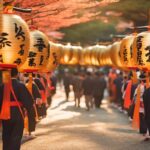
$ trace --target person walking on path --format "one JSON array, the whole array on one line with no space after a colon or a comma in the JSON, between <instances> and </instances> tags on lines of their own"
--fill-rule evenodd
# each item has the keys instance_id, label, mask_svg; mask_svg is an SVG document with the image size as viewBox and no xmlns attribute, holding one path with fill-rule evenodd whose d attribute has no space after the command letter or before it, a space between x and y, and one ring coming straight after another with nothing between
<instances>
[{"instance_id":1,"label":"person walking on path","mask_svg":"<svg viewBox=\"0 0 150 150\"><path fill-rule=\"evenodd\" d=\"M31 95L23 83L22 83L17 80L18 70L15 68L14 67L11 71L11 77L12 77L11 81L10 85L11 84L10 88L11 93L9 96L9 93L4 93L4 91L7 91L6 86L7 85L2 84L0 87L0 118L2 121L2 134L3 146L3 150L20 150L22 135L23 137L24 121L24 111L22 110L26 109L27 110L27 114L29 119L29 123L31 122L35 122L35 114L33 106L33 100ZM10 97L10 101L8 101L8 97ZM6 119L6 115L7 113L7 117ZM9 117L8 115L9 113Z\"/></svg>"},{"instance_id":2,"label":"person walking on path","mask_svg":"<svg viewBox=\"0 0 150 150\"><path fill-rule=\"evenodd\" d=\"M80 107L80 99L83 93L82 85L83 83L83 78L80 73L75 73L74 77L73 78L73 82L72 82L74 94L75 104L75 106Z\"/></svg>"},{"instance_id":3,"label":"person walking on path","mask_svg":"<svg viewBox=\"0 0 150 150\"><path fill-rule=\"evenodd\" d=\"M139 77L139 83L135 91L134 96L134 101L135 105L133 117L133 124L132 122L133 127L137 127L135 126L139 127L139 133L146 137L147 139L146 135L147 137L147 126L146 122L144 118L144 114L145 112L144 107L143 96L144 92L146 89L146 84L145 86L146 80L146 76L143 74L142 73Z\"/></svg>"},{"instance_id":4,"label":"person walking on path","mask_svg":"<svg viewBox=\"0 0 150 150\"><path fill-rule=\"evenodd\" d=\"M91 73L89 72L87 72L85 79L83 81L83 86L82 84L83 91L85 98L85 103L87 108L87 112L88 110L89 112L90 108L93 108L93 103L94 105L93 98L93 80L91 76Z\"/></svg>"},{"instance_id":5,"label":"person walking on path","mask_svg":"<svg viewBox=\"0 0 150 150\"><path fill-rule=\"evenodd\" d=\"M63 80L64 87L66 96L66 101L68 101L69 97L70 90L71 78L68 72L65 72L65 74Z\"/></svg>"},{"instance_id":6,"label":"person walking on path","mask_svg":"<svg viewBox=\"0 0 150 150\"><path fill-rule=\"evenodd\" d=\"M104 94L104 91L106 87L106 82L104 78L104 74L102 72L100 73L96 72L93 83L94 84L93 89L93 94L95 105L96 108L100 108Z\"/></svg>"},{"instance_id":7,"label":"person walking on path","mask_svg":"<svg viewBox=\"0 0 150 150\"><path fill-rule=\"evenodd\" d=\"M123 74L121 71L118 75L117 73L117 77L114 81L114 83L116 90L116 98L115 102L116 102L118 106L121 106L122 102L122 94L121 90L123 83Z\"/></svg>"}]
</instances>

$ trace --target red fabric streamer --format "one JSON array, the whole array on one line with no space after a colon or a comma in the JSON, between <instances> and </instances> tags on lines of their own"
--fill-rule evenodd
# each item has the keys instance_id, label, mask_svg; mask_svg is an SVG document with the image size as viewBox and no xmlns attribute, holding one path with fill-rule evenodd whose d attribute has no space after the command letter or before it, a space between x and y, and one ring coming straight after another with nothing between
<instances>
[{"instance_id":1,"label":"red fabric streamer","mask_svg":"<svg viewBox=\"0 0 150 150\"><path fill-rule=\"evenodd\" d=\"M41 90L40 89L41 99L42 97L42 102L46 104L47 102L46 103L46 98L45 91Z\"/></svg>"},{"instance_id":2,"label":"red fabric streamer","mask_svg":"<svg viewBox=\"0 0 150 150\"><path fill-rule=\"evenodd\" d=\"M9 81L9 82L4 84L3 100L2 106L0 114L0 119L5 120L7 120L11 118L10 111L10 100L11 86L11 81Z\"/></svg>"},{"instance_id":3,"label":"red fabric streamer","mask_svg":"<svg viewBox=\"0 0 150 150\"><path fill-rule=\"evenodd\" d=\"M132 82L131 79L128 83L125 93L124 106L124 108L129 109L129 108L131 104L131 99L130 98L131 94L131 90Z\"/></svg>"},{"instance_id":4,"label":"red fabric streamer","mask_svg":"<svg viewBox=\"0 0 150 150\"><path fill-rule=\"evenodd\" d=\"M140 124L139 117L140 103L140 99L141 91L140 86L139 84L137 91L137 96L135 106L133 118L132 127L136 129L139 129Z\"/></svg>"}]
</instances>

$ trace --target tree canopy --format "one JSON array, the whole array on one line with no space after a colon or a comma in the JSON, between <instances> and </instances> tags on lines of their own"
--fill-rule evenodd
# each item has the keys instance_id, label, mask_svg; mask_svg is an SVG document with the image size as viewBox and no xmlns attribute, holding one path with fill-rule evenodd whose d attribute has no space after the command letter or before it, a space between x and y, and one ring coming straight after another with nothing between
<instances>
[{"instance_id":1,"label":"tree canopy","mask_svg":"<svg viewBox=\"0 0 150 150\"><path fill-rule=\"evenodd\" d=\"M95 43L99 41L105 41L110 40L111 34L125 34L128 27L135 26L147 25L150 18L149 12L150 8L150 0L31 0L4 0L4 2L9 2L17 7L26 8L32 8L32 13L28 14L21 13L15 12L23 17L27 21L29 25L32 24L37 25L38 29L42 31L48 35L50 39L54 40L59 40L59 42L71 42L75 43L80 42L84 44Z\"/></svg>"}]
</instances>

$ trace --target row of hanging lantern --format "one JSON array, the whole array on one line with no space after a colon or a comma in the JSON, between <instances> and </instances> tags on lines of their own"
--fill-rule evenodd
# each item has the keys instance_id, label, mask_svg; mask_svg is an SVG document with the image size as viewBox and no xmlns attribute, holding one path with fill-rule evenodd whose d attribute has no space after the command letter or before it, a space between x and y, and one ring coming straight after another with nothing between
<instances>
[{"instance_id":1,"label":"row of hanging lantern","mask_svg":"<svg viewBox=\"0 0 150 150\"><path fill-rule=\"evenodd\" d=\"M35 29L30 31L28 26L24 20L20 17L16 15L12 14L3 14L0 20L1 21L0 26L0 67L6 67L10 66L12 67L17 66L20 71L30 71L30 72L34 71L47 72L52 71L60 64L71 65L98 66L102 66L107 65L119 68L126 69L137 69L135 68L144 69L150 69L150 44L149 46L150 32L145 32L135 35L135 34L127 36L119 42L116 42L111 45L105 46L101 45L97 45L84 48L80 46L72 46L71 44L63 45L54 43L49 41L47 36L43 33Z\"/></svg>"},{"instance_id":2,"label":"row of hanging lantern","mask_svg":"<svg viewBox=\"0 0 150 150\"><path fill-rule=\"evenodd\" d=\"M129 35L124 38L120 41L115 42L111 45L105 46L101 45L97 45L84 48L69 45L65 46L62 46L62 52L60 64L74 65L79 64L79 65L92 66L90 65L97 66L102 66L107 65L126 70L132 69L130 70L138 69L145 70L149 70L150 66L150 41L149 43L150 36L150 32L146 31L148 32L141 32L143 33Z\"/></svg>"},{"instance_id":3,"label":"row of hanging lantern","mask_svg":"<svg viewBox=\"0 0 150 150\"><path fill-rule=\"evenodd\" d=\"M48 37L43 33L42 32L35 29L30 30L28 26L24 20L20 17L16 15L12 14L2 14L0 21L0 68L12 68L16 67L18 68L20 72L35 72L33 71L48 72L54 70L57 66L59 62L60 58L60 52L61 48L62 48L60 44L55 44L51 42L49 42Z\"/></svg>"}]
</instances>

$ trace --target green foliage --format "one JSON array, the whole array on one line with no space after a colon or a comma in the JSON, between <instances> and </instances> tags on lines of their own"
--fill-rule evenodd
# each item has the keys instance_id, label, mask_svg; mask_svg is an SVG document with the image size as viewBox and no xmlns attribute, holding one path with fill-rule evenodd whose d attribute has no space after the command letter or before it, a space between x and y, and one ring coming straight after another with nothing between
<instances>
[{"instance_id":1,"label":"green foliage","mask_svg":"<svg viewBox=\"0 0 150 150\"><path fill-rule=\"evenodd\" d=\"M65 36L62 41L65 42L77 43L80 42L84 45L89 45L97 43L95 42L103 41L107 41L111 39L110 36L110 34L115 34L116 32L114 26L114 24L109 24L103 23L99 21L92 21L94 22L82 23L84 24L75 25L67 29L61 29L61 32L65 33Z\"/></svg>"},{"instance_id":2,"label":"green foliage","mask_svg":"<svg viewBox=\"0 0 150 150\"><path fill-rule=\"evenodd\" d=\"M120 0L119 2L108 4L110 5L96 7L95 10L97 13L100 12L99 15L100 17L104 17L108 19L109 23L106 24L102 22L98 21L93 21L72 26L68 28L62 29L60 31L66 34L62 40L62 42L67 42L76 43L80 42L84 45L90 45L100 41L109 41L110 39L110 34L121 34L121 33L117 33L115 29L119 21L133 22L135 26L147 25L148 23L148 19L150 22L150 13L148 17L148 11L150 11L150 0ZM120 13L123 15L119 16L107 15L107 11L108 12L111 11L116 13ZM81 17L83 13L79 13L77 17ZM122 33L126 34L126 32Z\"/></svg>"},{"instance_id":3,"label":"green foliage","mask_svg":"<svg viewBox=\"0 0 150 150\"><path fill-rule=\"evenodd\" d=\"M150 8L150 0L120 0L120 2L116 3L111 3L113 4L104 7L100 7L99 10L100 11L102 11L102 15L105 15L106 12L109 11L121 12L122 14L121 18L125 20L130 21L130 20L134 22L136 25L140 25L143 24L143 25L147 22L148 18L147 20L148 15L148 11Z\"/></svg>"}]
</instances>

